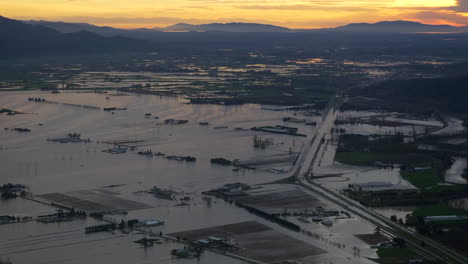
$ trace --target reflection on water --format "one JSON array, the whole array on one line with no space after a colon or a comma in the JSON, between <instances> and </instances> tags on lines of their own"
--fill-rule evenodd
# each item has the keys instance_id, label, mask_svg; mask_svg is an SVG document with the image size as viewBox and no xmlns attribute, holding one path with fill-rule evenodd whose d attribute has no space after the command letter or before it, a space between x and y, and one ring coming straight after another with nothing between
<instances>
[{"instance_id":1,"label":"reflection on water","mask_svg":"<svg viewBox=\"0 0 468 264\"><path fill-rule=\"evenodd\" d=\"M185 99L142 95L81 93L65 92L58 94L51 94L47 92L7 92L0 97L2 107L20 111L26 114L10 116L1 115L0 146L0 183L10 182L27 184L35 194L95 189L105 186L116 186L111 189L119 197L150 205L149 209L129 211L127 215L108 216L117 221L121 219L155 219L166 221L163 226L149 228L155 233L167 233L253 220L260 222L319 247L328 248L326 243L288 231L221 200L205 201L200 192L234 182L252 184L268 182L281 179L284 175L258 170L233 171L231 167L210 164L210 158L222 157L227 159L260 160L287 155L291 152L299 152L306 138L249 131L252 126L282 125L295 127L304 134L314 128L303 124L283 123L283 117L294 116L294 111L276 111L262 110L259 105L250 104L241 106L193 105L184 104ZM142 238L143 234L101 233L84 235L84 227L99 224L98 220L89 217L68 222L44 224L33 221L0 226L0 255L6 255L16 263L95 263L226 263L231 264L244 262L207 252L200 259L178 260L170 259L170 249L183 247L181 244L165 243L145 250L132 241ZM123 154L110 154L101 151L113 147L104 141L136 141L140 150L149 149L169 155L195 156L197 160L193 163L168 160L161 157L147 157L130 150ZM1 214L36 217L40 215L54 213L56 209L21 199L0 203ZM169 201L158 199L144 192L155 186L168 188L190 197L189 205L175 206L181 201ZM331 249L328 254L318 256L314 261L358 263L370 263L364 258L347 259L352 253L337 254ZM91 138L91 143L62 143L46 141L52 137L62 137L69 133L80 133L83 138ZM361 247L365 246L337 222L335 229L340 230L340 239ZM272 139L273 144L265 149L253 148L253 135ZM127 108L113 113L96 109L79 107L75 105ZM163 125L165 119L176 119L189 120L187 125ZM39 103L28 101L28 97L40 97L55 103ZM27 127L32 132L20 133L2 128ZM364 222L358 222L362 232L370 232L370 227ZM288 164L271 164L275 169L288 169ZM198 122L208 122L210 126L201 126ZM317 117L301 116L310 121ZM228 126L223 129L212 129L216 126ZM145 118L145 113L151 113L151 118ZM374 254L374 250L368 250L368 255ZM324 230L328 237L332 233Z\"/></svg>"},{"instance_id":2,"label":"reflection on water","mask_svg":"<svg viewBox=\"0 0 468 264\"><path fill-rule=\"evenodd\" d=\"M444 177L446 182L458 184L466 184L467 180L466 179L462 177L464 171L467 166L467 161L465 158L459 157L455 157L452 166L445 172L445 176Z\"/></svg>"},{"instance_id":3,"label":"reflection on water","mask_svg":"<svg viewBox=\"0 0 468 264\"><path fill-rule=\"evenodd\" d=\"M277 179L282 175L258 171L232 172L232 167L212 166L209 162L211 158L220 157L245 160L300 151L304 139L289 137L285 135L262 134L248 130L253 126L272 125L283 125L294 126L299 129L298 133L311 128L300 124L283 124L281 118L293 114L287 111L263 111L259 105L226 106L212 105L191 105L183 104L181 99L155 96L116 96L111 94L71 93L52 94L44 93L4 93L0 99L2 107L17 110L28 114L9 116L0 116L2 127L29 127L32 131L28 133L11 132L2 129L0 133L2 140L0 144L4 150L0 151L2 182L10 181L29 184L36 193L56 191L58 186L62 190L84 189L117 183L128 183L141 182L145 184L172 185L194 191L213 185L219 185L224 182L243 181L250 183L262 182ZM141 140L140 149L150 149L170 155L188 155L197 157L196 164L176 162L157 157L149 159L131 152L119 155L110 155L101 151L112 146L101 143L116 140ZM32 96L45 98L49 101L74 104L83 104L101 107L124 107L127 111L117 111L113 114L109 112L57 104L28 102L27 98ZM93 142L85 144L64 144L45 141L50 137L60 137L71 132L81 133L84 138L91 138ZM252 145L254 135L272 138L275 144L264 150L255 149ZM188 125L162 125L164 119L182 119L189 120ZM208 122L213 126L200 126L198 122ZM152 119L144 118L144 113L152 113ZM225 129L212 129L220 125L229 127Z\"/></svg>"}]
</instances>

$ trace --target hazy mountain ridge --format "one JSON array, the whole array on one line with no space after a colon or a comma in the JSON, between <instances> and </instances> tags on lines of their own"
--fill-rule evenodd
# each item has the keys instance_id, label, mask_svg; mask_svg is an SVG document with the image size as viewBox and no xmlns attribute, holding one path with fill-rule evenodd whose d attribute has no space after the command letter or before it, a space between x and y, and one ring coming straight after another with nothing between
<instances>
[{"instance_id":1,"label":"hazy mountain ridge","mask_svg":"<svg viewBox=\"0 0 468 264\"><path fill-rule=\"evenodd\" d=\"M59 55L77 55L115 52L142 51L158 52L166 54L186 55L201 54L211 56L220 50L229 50L246 54L252 50L260 50L273 56L281 56L299 51L305 56L319 56L333 50L341 52L346 52L347 56L375 56L382 53L393 54L400 54L446 56L468 56L468 51L465 44L468 39L468 34L450 34L451 41L446 41L447 37L439 34L413 34L410 38L405 34L384 33L378 38L368 37L376 32L345 31L325 29L321 30L294 30L283 32L233 32L215 31L197 32L193 31L185 32L164 32L151 29L136 29L130 30L105 27L97 27L101 30L115 30L111 36L97 33L91 33L83 28L96 28L91 24L63 25L72 23L58 22L63 31L65 26L73 33L63 33L45 26L48 23L36 24L29 24L6 18L0 18L0 33L6 41L0 42L0 59L17 57ZM345 46L346 50L341 49Z\"/></svg>"},{"instance_id":2,"label":"hazy mountain ridge","mask_svg":"<svg viewBox=\"0 0 468 264\"><path fill-rule=\"evenodd\" d=\"M130 51L142 48L147 46L145 41L136 40L123 37L105 37L99 34L87 31L83 31L68 33L62 33L51 28L40 25L27 24L19 21L10 19L0 16L0 34L2 38L8 40L0 42L0 58L5 58L22 56L43 55L80 54L101 52Z\"/></svg>"},{"instance_id":3,"label":"hazy mountain ridge","mask_svg":"<svg viewBox=\"0 0 468 264\"><path fill-rule=\"evenodd\" d=\"M331 29L330 30L342 31L357 32L367 32L390 33L407 33L430 32L468 32L468 27L456 27L448 25L435 25L423 24L418 22L406 21L382 21L375 23L355 23L342 26Z\"/></svg>"},{"instance_id":4,"label":"hazy mountain ridge","mask_svg":"<svg viewBox=\"0 0 468 264\"><path fill-rule=\"evenodd\" d=\"M354 23L334 28L312 29L291 29L284 27L266 24L232 22L234 23L221 23L201 24L197 25L182 23L160 28L157 27L149 29L145 28L135 29L123 29L104 26L98 26L86 23L53 22L49 21L32 21L22 21L28 24L38 25L54 29L62 33L70 33L84 31L89 31L104 36L126 36L126 37L147 39L146 34L155 34L161 32L235 32L241 33L254 32L314 32L321 31L344 32L369 33L407 33L440 32L450 33L461 32L468 32L468 27L456 27L448 25L432 25L409 21L383 21L375 23Z\"/></svg>"},{"instance_id":5,"label":"hazy mountain ridge","mask_svg":"<svg viewBox=\"0 0 468 264\"><path fill-rule=\"evenodd\" d=\"M57 22L46 21L40 20L41 21L31 20L27 21L22 21L27 24L42 26L53 29L58 31L62 33L73 33L82 31L86 31L95 33L100 35L107 36L125 35L127 30L121 29L105 26L101 27L86 23L79 23Z\"/></svg>"},{"instance_id":6,"label":"hazy mountain ridge","mask_svg":"<svg viewBox=\"0 0 468 264\"><path fill-rule=\"evenodd\" d=\"M216 23L195 25L182 23L177 24L163 28L163 31L193 31L202 32L211 31L234 32L283 32L292 31L289 28L272 25L265 24L251 23L240 23L235 22L231 23Z\"/></svg>"},{"instance_id":7,"label":"hazy mountain ridge","mask_svg":"<svg viewBox=\"0 0 468 264\"><path fill-rule=\"evenodd\" d=\"M149 33L158 32L205 32L209 31L232 32L283 32L292 31L290 29L283 27L265 24L251 23L239 23L235 22L231 23L220 23L202 24L198 25L182 23L160 28L157 27L149 29L145 28L137 29L122 29L105 26L98 26L86 23L79 23L59 22L28 20L30 21L22 21L28 24L39 25L51 28L63 33L70 33L82 31L87 31L108 36L123 35L127 35L133 32L145 32Z\"/></svg>"}]
</instances>

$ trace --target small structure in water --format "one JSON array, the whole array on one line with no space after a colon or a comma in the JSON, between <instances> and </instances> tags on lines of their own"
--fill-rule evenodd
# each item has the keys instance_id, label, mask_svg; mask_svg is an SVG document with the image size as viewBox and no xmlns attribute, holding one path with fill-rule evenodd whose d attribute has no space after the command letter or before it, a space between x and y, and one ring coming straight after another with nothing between
<instances>
[{"instance_id":1,"label":"small structure in water","mask_svg":"<svg viewBox=\"0 0 468 264\"><path fill-rule=\"evenodd\" d=\"M127 108L123 108L111 107L106 107L102 109L105 111L110 111L123 110L127 110Z\"/></svg>"},{"instance_id":2,"label":"small structure in water","mask_svg":"<svg viewBox=\"0 0 468 264\"><path fill-rule=\"evenodd\" d=\"M164 224L164 221L154 220L143 220L145 221L140 221L134 225L137 227L149 227L160 226Z\"/></svg>"},{"instance_id":3,"label":"small structure in water","mask_svg":"<svg viewBox=\"0 0 468 264\"><path fill-rule=\"evenodd\" d=\"M140 151L136 154L140 155L149 156L153 156L153 154L152 150L148 150L144 151Z\"/></svg>"},{"instance_id":4,"label":"small structure in water","mask_svg":"<svg viewBox=\"0 0 468 264\"><path fill-rule=\"evenodd\" d=\"M229 127L227 126L216 126L212 128L216 130L221 129L225 129Z\"/></svg>"},{"instance_id":5,"label":"small structure in water","mask_svg":"<svg viewBox=\"0 0 468 264\"><path fill-rule=\"evenodd\" d=\"M44 102L47 100L43 98L39 98L29 97L28 99L29 101L38 102Z\"/></svg>"},{"instance_id":6,"label":"small structure in water","mask_svg":"<svg viewBox=\"0 0 468 264\"><path fill-rule=\"evenodd\" d=\"M207 195L209 195L222 198L231 197L242 196L246 195L245 191L249 190L252 188L248 185L243 183L229 183L231 184L226 184L223 186L219 188L210 190L205 192L202 192L202 194Z\"/></svg>"},{"instance_id":7,"label":"small structure in water","mask_svg":"<svg viewBox=\"0 0 468 264\"><path fill-rule=\"evenodd\" d=\"M21 195L25 195L28 187L24 185L20 184L16 184L8 183L0 186L0 193L2 198L5 199L10 199L15 198L18 196L18 192Z\"/></svg>"},{"instance_id":8,"label":"small structure in water","mask_svg":"<svg viewBox=\"0 0 468 264\"><path fill-rule=\"evenodd\" d=\"M171 156L166 156L166 159L172 160L183 161L190 162L194 162L196 161L196 157L188 156L181 156L169 155Z\"/></svg>"},{"instance_id":9,"label":"small structure in water","mask_svg":"<svg viewBox=\"0 0 468 264\"><path fill-rule=\"evenodd\" d=\"M333 219L329 218L323 218L321 222L322 224L329 227L333 226Z\"/></svg>"},{"instance_id":10,"label":"small structure in water","mask_svg":"<svg viewBox=\"0 0 468 264\"><path fill-rule=\"evenodd\" d=\"M285 122L298 123L304 123L307 121L304 119L298 119L291 117L287 117L283 118L284 123Z\"/></svg>"},{"instance_id":11,"label":"small structure in water","mask_svg":"<svg viewBox=\"0 0 468 264\"><path fill-rule=\"evenodd\" d=\"M274 143L272 138L262 138L256 135L254 135L254 139L253 142L254 148L257 148L264 149L271 145L275 144Z\"/></svg>"},{"instance_id":12,"label":"small structure in water","mask_svg":"<svg viewBox=\"0 0 468 264\"><path fill-rule=\"evenodd\" d=\"M251 130L255 131L259 131L273 133L281 134L285 134L289 135L306 137L306 135L297 133L298 129L296 128L284 126L277 125L275 126L268 126L256 127L252 127Z\"/></svg>"},{"instance_id":13,"label":"small structure in water","mask_svg":"<svg viewBox=\"0 0 468 264\"><path fill-rule=\"evenodd\" d=\"M189 122L188 120L180 120L170 119L166 119L165 121L164 119L164 124L169 125L178 125L185 124Z\"/></svg>"},{"instance_id":14,"label":"small structure in water","mask_svg":"<svg viewBox=\"0 0 468 264\"><path fill-rule=\"evenodd\" d=\"M215 164L226 165L226 166L234 164L233 163L233 162L224 158L213 158L209 161L213 164Z\"/></svg>"},{"instance_id":15,"label":"small structure in water","mask_svg":"<svg viewBox=\"0 0 468 264\"><path fill-rule=\"evenodd\" d=\"M81 134L75 133L70 133L63 137L49 138L46 140L51 142L68 143L88 143L92 141L89 139L83 139L81 138Z\"/></svg>"},{"instance_id":16,"label":"small structure in water","mask_svg":"<svg viewBox=\"0 0 468 264\"><path fill-rule=\"evenodd\" d=\"M106 150L101 151L104 152L114 154L122 154L127 152L128 150L128 148L123 148L119 146L119 147L110 148Z\"/></svg>"},{"instance_id":17,"label":"small structure in water","mask_svg":"<svg viewBox=\"0 0 468 264\"><path fill-rule=\"evenodd\" d=\"M149 192L156 196L158 198L169 200L174 200L174 196L178 193L174 191L166 189L162 189L156 186L154 186Z\"/></svg>"},{"instance_id":18,"label":"small structure in water","mask_svg":"<svg viewBox=\"0 0 468 264\"><path fill-rule=\"evenodd\" d=\"M28 128L13 128L14 131L21 132L29 132L32 130Z\"/></svg>"},{"instance_id":19,"label":"small structure in water","mask_svg":"<svg viewBox=\"0 0 468 264\"><path fill-rule=\"evenodd\" d=\"M149 247L154 245L155 244L160 244L162 243L159 239L155 238L151 238L149 239L145 237L135 241L133 242L142 245L144 247Z\"/></svg>"},{"instance_id":20,"label":"small structure in water","mask_svg":"<svg viewBox=\"0 0 468 264\"><path fill-rule=\"evenodd\" d=\"M110 224L105 224L93 226L90 226L85 228L85 232L86 234L100 232L107 232L114 231L117 227L118 226L114 223L108 223Z\"/></svg>"},{"instance_id":21,"label":"small structure in water","mask_svg":"<svg viewBox=\"0 0 468 264\"><path fill-rule=\"evenodd\" d=\"M177 258L192 258L199 257L202 251L198 248L182 248L180 249L175 249L171 250L171 255Z\"/></svg>"}]
</instances>

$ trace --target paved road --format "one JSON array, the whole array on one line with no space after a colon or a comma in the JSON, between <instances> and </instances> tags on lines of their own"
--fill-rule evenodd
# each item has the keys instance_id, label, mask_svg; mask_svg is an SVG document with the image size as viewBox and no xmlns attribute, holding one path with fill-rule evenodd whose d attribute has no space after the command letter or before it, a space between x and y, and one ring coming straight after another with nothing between
<instances>
[{"instance_id":1,"label":"paved road","mask_svg":"<svg viewBox=\"0 0 468 264\"><path fill-rule=\"evenodd\" d=\"M284 181L288 181L293 182L304 175L309 174L312 168L309 164L313 164L317 158L318 152L317 150L320 148L323 139L330 131L333 125L336 118L337 112L342 101L342 96L338 94L332 97L328 104L322 113L322 121L318 123L316 127L307 134L307 138L312 139L306 143L303 148L292 168L288 176Z\"/></svg>"},{"instance_id":2,"label":"paved road","mask_svg":"<svg viewBox=\"0 0 468 264\"><path fill-rule=\"evenodd\" d=\"M454 251L430 239L408 229L367 208L339 193L335 192L313 182L313 172L319 160L322 145L327 136L331 134L331 130L336 119L337 113L343 98L342 94L338 94L332 98L322 114L322 120L315 129L308 136L311 140L307 142L292 169L288 180L292 181L306 189L339 206L358 216L372 224L379 227L384 231L396 237L401 237L405 239L410 247L418 253L431 260L439 261L442 263L468 263L468 259ZM423 240L426 246L420 246Z\"/></svg>"}]
</instances>

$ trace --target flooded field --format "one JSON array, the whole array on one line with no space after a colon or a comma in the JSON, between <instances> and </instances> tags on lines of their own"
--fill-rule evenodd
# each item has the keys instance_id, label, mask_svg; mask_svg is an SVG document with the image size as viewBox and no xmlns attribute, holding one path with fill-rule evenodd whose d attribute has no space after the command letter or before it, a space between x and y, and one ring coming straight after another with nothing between
<instances>
[{"instance_id":1,"label":"flooded field","mask_svg":"<svg viewBox=\"0 0 468 264\"><path fill-rule=\"evenodd\" d=\"M391 184L391 185L383 187L375 187L370 189L374 190L395 189L410 189L415 188L410 183L401 177L399 169L381 169L383 168L362 167L343 165L340 164L335 166L323 169L324 172L330 174L330 176L317 179L316 181L321 183L330 188L335 189L341 189L348 188L350 184L363 184L373 182L383 182Z\"/></svg>"},{"instance_id":2,"label":"flooded field","mask_svg":"<svg viewBox=\"0 0 468 264\"><path fill-rule=\"evenodd\" d=\"M175 237L187 238L191 240L196 240L205 239L209 237L229 237L236 240L239 248L238 254L244 257L267 263L277 263L282 261L291 260L299 261L302 263L316 263L309 257L327 252L296 239L284 235L268 227L257 222L244 222L234 224L209 228L170 234L169 235Z\"/></svg>"},{"instance_id":3,"label":"flooded field","mask_svg":"<svg viewBox=\"0 0 468 264\"><path fill-rule=\"evenodd\" d=\"M104 190L97 189L95 190L83 190L64 193L52 193L34 196L34 198L42 199L67 208L73 208L91 213L96 212L107 212L131 210L146 209L150 207L142 203L135 202L117 197L115 195L119 193L113 193L110 195L104 192Z\"/></svg>"},{"instance_id":4,"label":"flooded field","mask_svg":"<svg viewBox=\"0 0 468 264\"><path fill-rule=\"evenodd\" d=\"M320 201L320 200L298 188L286 188L279 186L273 186L269 190L263 187L259 190L251 190L246 196L236 197L233 198L235 202L244 204L272 214L280 214L286 212L294 212L301 211L303 212L308 210L312 211L317 207L326 205Z\"/></svg>"},{"instance_id":5,"label":"flooded field","mask_svg":"<svg viewBox=\"0 0 468 264\"><path fill-rule=\"evenodd\" d=\"M452 165L445 173L445 181L449 183L460 184L464 184L468 183L468 181L462 176L467 166L467 160L464 158L459 157L455 157L453 160L453 164Z\"/></svg>"},{"instance_id":6,"label":"flooded field","mask_svg":"<svg viewBox=\"0 0 468 264\"><path fill-rule=\"evenodd\" d=\"M201 195L205 191L231 183L240 182L251 185L268 183L284 178L284 173L290 169L307 138L267 132L249 130L255 126L281 126L297 129L297 133L310 134L315 128L304 123L316 121L318 117L302 115L291 110L270 111L254 104L235 106L209 105L192 105L182 98L118 93L85 93L72 91L53 94L46 92L5 92L0 99L1 108L11 109L19 113L14 115L1 115L0 172L2 183L10 182L27 185L28 199L23 198L1 201L2 214L21 217L21 221L0 225L0 255L7 257L16 263L31 263L32 258L40 263L82 263L90 260L108 263L240 263L244 261L208 251L198 259L172 259L170 251L182 247L182 244L160 238L160 242L149 248L133 243L139 239L159 234L177 233L255 220L267 229L262 237L239 239L248 248L257 252L245 256L254 258L263 251L262 244L265 238L281 249L285 236L299 246L293 255L283 254L281 260L298 259L312 263L372 263L364 257L375 257L375 250L354 236L372 232L372 226L355 218L334 220L333 228L318 224L304 224L291 215L284 218L303 227L305 232L293 232L222 200ZM287 208L301 210L305 207L339 209L306 192L292 187L272 185L263 189L252 189L255 199L248 202L279 212ZM118 223L134 219L141 221L162 221L162 225L138 227L141 232L104 232L85 234L85 227L99 226L104 223ZM59 213L61 206L89 212L108 212L103 219L75 216L65 221L54 219L42 222L42 217ZM171 193L171 199L158 198L152 191L154 186ZM231 166L211 163L212 158L221 158L232 161ZM283 117L305 118L305 122L286 122ZM256 141L267 142L266 147L254 147ZM351 245L361 248L361 253L357 254ZM270 199L277 199L276 203L268 205ZM41 98L46 100L34 101L29 98ZM268 263L272 259L258 258ZM22 132L16 128L28 128Z\"/></svg>"},{"instance_id":7,"label":"flooded field","mask_svg":"<svg viewBox=\"0 0 468 264\"><path fill-rule=\"evenodd\" d=\"M182 260L172 259L170 251L181 246L171 242L166 242L148 250L133 242L145 236L136 234L108 233L101 233L88 235L83 232L83 225L98 224L88 219L84 220L75 220L71 222L56 224L38 224L34 222L0 226L2 237L0 243L2 256L7 256L15 263L109 263L181 263L181 260L185 263L244 263L237 260L209 252L202 255L199 260Z\"/></svg>"},{"instance_id":8,"label":"flooded field","mask_svg":"<svg viewBox=\"0 0 468 264\"><path fill-rule=\"evenodd\" d=\"M282 135L250 131L250 127L265 125L286 125L296 127L300 130L311 129L301 124L284 124L282 118L290 113L263 110L257 105L234 106L230 107L211 105L188 105L176 98L153 96L141 96L111 95L88 93L64 93L55 95L47 93L37 94L26 93L20 94L3 95L0 99L4 108L14 109L26 114L11 116L2 116L2 127L11 129L0 131L2 138L0 155L3 161L2 176L4 181L13 181L17 183L27 183L38 194L57 191L56 186L60 186L60 192L88 189L115 184L140 183L149 186L156 185L171 186L177 189L193 191L207 188L211 185L219 185L225 181L244 181L248 183L263 182L281 177L273 173L251 170L232 171L231 168L210 164L210 159L220 157L243 161L263 158L300 151L304 139ZM198 159L194 163L174 161L158 157L150 158L136 154L137 150L117 155L101 152L114 146L104 142L140 142L132 145L143 151L149 149L169 155L193 156ZM62 137L69 133L80 133L83 138L89 138L93 142L81 144L75 143L66 144L47 141L48 138ZM253 135L272 138L274 143L267 149L257 149L253 147ZM66 105L65 104L84 104L99 107L111 107L128 108L125 110L112 112ZM63 104L53 104L30 102L27 97L40 97ZM164 125L166 119L188 120L188 124L178 125ZM32 132L24 133L10 131L14 127L28 127ZM145 118L145 113L152 113L152 118ZM209 122L208 126L199 125L200 122ZM269 168L276 168L275 164L271 164Z\"/></svg>"},{"instance_id":9,"label":"flooded field","mask_svg":"<svg viewBox=\"0 0 468 264\"><path fill-rule=\"evenodd\" d=\"M448 127L444 128L442 121L432 118L423 120L414 118L414 117L400 113L364 111L341 111L337 121L337 128L345 129L347 134L374 135L389 135L397 133L397 132L407 136L411 136L423 133L429 131L436 130L440 133L444 133L444 131L455 131L460 128L461 123L457 122L460 120L454 118L450 118Z\"/></svg>"}]
</instances>

